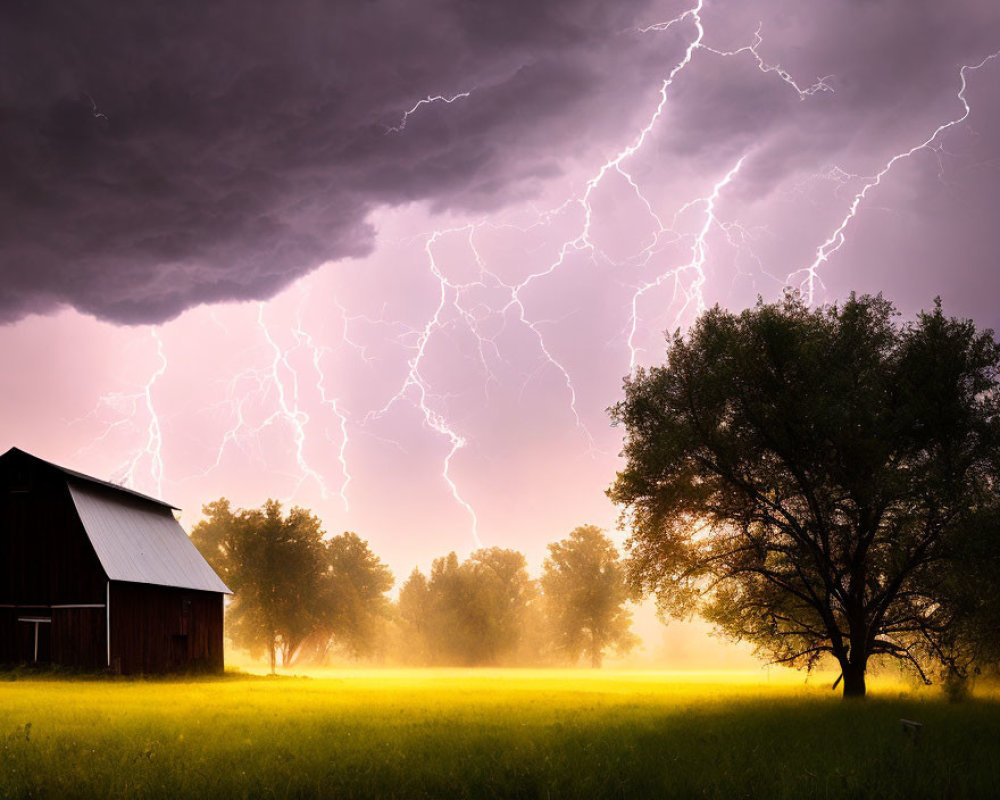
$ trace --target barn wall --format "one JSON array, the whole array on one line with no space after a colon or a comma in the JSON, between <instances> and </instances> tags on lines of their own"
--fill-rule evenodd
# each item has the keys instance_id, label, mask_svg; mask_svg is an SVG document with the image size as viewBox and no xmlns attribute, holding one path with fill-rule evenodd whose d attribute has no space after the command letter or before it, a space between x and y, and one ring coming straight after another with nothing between
<instances>
[{"instance_id":1,"label":"barn wall","mask_svg":"<svg viewBox=\"0 0 1000 800\"><path fill-rule=\"evenodd\" d=\"M105 608L71 608L67 609L53 608L51 612L51 657L53 663L89 669L104 668L107 664L106 630L107 624Z\"/></svg>"},{"instance_id":2,"label":"barn wall","mask_svg":"<svg viewBox=\"0 0 1000 800\"><path fill-rule=\"evenodd\" d=\"M34 654L33 649L34 627L32 623L18 622L19 618L38 617L51 619L40 630L39 662L83 669L104 668L107 663L105 610L103 606L98 608L64 608L45 606L22 606L14 608L0 608L0 664L32 663Z\"/></svg>"},{"instance_id":3,"label":"barn wall","mask_svg":"<svg viewBox=\"0 0 1000 800\"><path fill-rule=\"evenodd\" d=\"M16 635L16 616L15 609L0 608L0 664L12 664L18 662Z\"/></svg>"},{"instance_id":4,"label":"barn wall","mask_svg":"<svg viewBox=\"0 0 1000 800\"><path fill-rule=\"evenodd\" d=\"M0 462L0 604L43 605L104 603L106 580L103 570L78 517L63 476L30 459L9 457Z\"/></svg>"},{"instance_id":5,"label":"barn wall","mask_svg":"<svg viewBox=\"0 0 1000 800\"><path fill-rule=\"evenodd\" d=\"M33 654L34 625L17 621L19 617L36 616L52 619L40 632L39 661L73 667L90 668L106 667L105 575L77 514L63 476L45 465L14 453L0 461L0 664L30 662ZM52 607L66 604L102 606L98 608L59 609Z\"/></svg>"},{"instance_id":6,"label":"barn wall","mask_svg":"<svg viewBox=\"0 0 1000 800\"><path fill-rule=\"evenodd\" d=\"M123 673L156 673L197 669L218 672L223 671L223 595L218 593L130 583L112 582L110 607L112 668Z\"/></svg>"}]
</instances>

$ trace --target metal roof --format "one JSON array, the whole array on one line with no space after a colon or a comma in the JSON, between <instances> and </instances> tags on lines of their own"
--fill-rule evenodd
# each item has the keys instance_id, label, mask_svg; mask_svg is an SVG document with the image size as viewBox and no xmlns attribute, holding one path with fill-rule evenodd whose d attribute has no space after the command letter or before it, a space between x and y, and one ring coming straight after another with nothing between
<instances>
[{"instance_id":1,"label":"metal roof","mask_svg":"<svg viewBox=\"0 0 1000 800\"><path fill-rule=\"evenodd\" d=\"M198 551L166 505L140 496L133 501L134 493L117 496L91 479L62 470L72 477L67 482L70 493L86 532L109 580L177 587L216 592L231 593ZM112 487L116 493L121 493L120 487ZM78 476L85 480L73 480Z\"/></svg>"}]
</instances>

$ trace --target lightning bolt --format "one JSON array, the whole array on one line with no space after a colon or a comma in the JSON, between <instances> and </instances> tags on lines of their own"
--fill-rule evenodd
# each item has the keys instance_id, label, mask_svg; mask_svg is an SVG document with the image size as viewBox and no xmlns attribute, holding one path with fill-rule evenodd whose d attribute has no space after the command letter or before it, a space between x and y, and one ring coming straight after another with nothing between
<instances>
[{"instance_id":1,"label":"lightning bolt","mask_svg":"<svg viewBox=\"0 0 1000 800\"><path fill-rule=\"evenodd\" d=\"M322 476L310 466L305 457L306 427L310 420L309 415L300 407L299 396L299 374L289 361L289 353L285 351L277 344L264 320L264 303L258 305L258 325L273 352L269 376L277 395L278 410L266 421L265 425L276 419L281 419L291 428L295 449L296 460L302 475L296 487L296 492L306 478L310 478L319 486L323 498L328 496L328 488ZM291 378L291 399L281 376L282 370Z\"/></svg>"},{"instance_id":2,"label":"lightning bolt","mask_svg":"<svg viewBox=\"0 0 1000 800\"><path fill-rule=\"evenodd\" d=\"M298 472L295 485L287 499L293 499L306 481L312 481L318 488L323 499L329 496L329 488L322 474L310 464L305 452L310 415L304 410L300 390L300 372L292 360L294 353L303 346L309 350L311 362L318 372L317 385L323 404L332 408L340 422L343 439L340 446L342 455L347 445L346 419L336 399L327 397L320 361L323 352L303 330L300 321L292 331L295 343L287 349L280 346L265 318L265 304L260 302L257 306L256 325L270 353L270 360L263 367L245 369L235 374L228 383L227 399L234 421L225 432L217 449L214 462L198 475L204 477L219 467L228 447L256 441L265 428L281 424L289 431ZM274 409L258 422L251 421L246 408L251 404L269 406ZM349 476L345 472L345 480L341 485L341 497L346 507L347 501L345 491Z\"/></svg>"},{"instance_id":3,"label":"lightning bolt","mask_svg":"<svg viewBox=\"0 0 1000 800\"><path fill-rule=\"evenodd\" d=\"M532 281L552 273L561 267L571 252L586 252L593 258L598 254L591 238L593 215L592 196L609 175L618 175L625 181L645 208L654 226L653 241L639 253L636 264L647 266L665 243L674 243L683 238L676 229L678 217L687 210L701 206L705 221L693 238L690 261L637 286L631 300L627 340L630 371L636 367L639 354L635 339L639 326L639 303L645 295L669 282L673 282L675 298L682 294L683 302L674 322L691 312L698 313L706 308L703 293L708 252L707 237L714 227L722 228L732 244L731 231L744 229L735 222L722 223L714 213L720 192L735 178L748 155L741 156L732 169L716 184L708 196L683 203L670 226L665 225L635 178L625 167L626 162L641 150L658 125L669 101L670 91L676 79L692 62L697 52L702 51L719 57L732 58L749 53L761 73L775 75L794 90L801 101L820 92L833 92L827 76L806 87L799 85L781 65L767 63L758 51L763 42L760 25L756 30L752 43L735 50L722 50L705 44L706 31L701 16L704 0L698 0L695 6L669 20L638 28L639 33L664 32L686 22L694 26L695 33L678 61L661 81L658 102L647 120L630 142L604 163L586 183L582 196L576 202L583 211L583 223L576 237L564 243L557 258L548 269L531 276L516 290L515 296ZM576 419L575 395L569 375L563 371L571 393L571 404ZM691 275L685 286L682 281L687 275Z\"/></svg>"},{"instance_id":4,"label":"lightning bolt","mask_svg":"<svg viewBox=\"0 0 1000 800\"><path fill-rule=\"evenodd\" d=\"M91 107L91 113L93 118L108 121L108 117L104 113L100 112L97 104L93 97L88 94L84 93L83 97L87 99Z\"/></svg>"},{"instance_id":5,"label":"lightning bolt","mask_svg":"<svg viewBox=\"0 0 1000 800\"><path fill-rule=\"evenodd\" d=\"M979 70L992 60L1000 56L1000 50L987 56L975 64L962 66L959 71L960 85L957 96L962 108L961 113L952 119L938 125L930 135L917 144L892 156L864 185L854 196L843 218L826 240L817 247L813 261L808 265L790 274L785 283L792 286L797 283L808 303L813 303L817 281L822 286L819 270L846 242L846 231L857 216L860 208L871 192L877 188L897 163L905 160L922 151L933 151L946 131L964 122L970 115L972 110L966 97L968 73ZM838 168L834 168L830 175L840 181L855 177Z\"/></svg>"},{"instance_id":6,"label":"lightning bolt","mask_svg":"<svg viewBox=\"0 0 1000 800\"><path fill-rule=\"evenodd\" d=\"M668 91L675 77L690 61L695 50L700 46L704 33L698 13L703 6L700 0L697 6L657 29L663 30L689 17L697 26L698 36L687 48L683 57L661 84L659 102L651 116L631 142L605 163L586 183L582 196L577 199L571 199L545 216L550 219L575 205L582 211L582 224L576 236L563 242L555 259L546 267L530 274L521 282L508 288L510 292L509 300L501 312L515 311L519 322L534 333L539 348L545 359L562 376L569 398L569 406L577 426L585 432L592 447L593 440L583 423L577 408L577 393L568 370L553 355L535 321L530 320L521 294L533 283L555 273L576 253L587 253L593 258L597 251L592 240L593 207L592 196L607 174L614 171L623 176L637 193L655 220L659 223L650 203L642 194L638 185L622 165L631 156L640 150L662 115L667 99Z\"/></svg>"},{"instance_id":7,"label":"lightning bolt","mask_svg":"<svg viewBox=\"0 0 1000 800\"><path fill-rule=\"evenodd\" d=\"M351 480L351 476L346 456L346 452L349 442L348 419L337 397L328 397L325 383L326 377L320 360L330 349L316 345L312 337L304 330L300 317L294 331L296 338L304 342L312 358L312 363L316 376L316 389L322 405L329 407L338 421L338 425L340 432L340 440L337 456L341 467L342 481L339 490L339 495L346 511L350 510L347 488ZM345 317L344 322L344 339L347 340L346 321Z\"/></svg>"},{"instance_id":8,"label":"lightning bolt","mask_svg":"<svg viewBox=\"0 0 1000 800\"><path fill-rule=\"evenodd\" d=\"M151 327L150 336L155 341L158 364L144 385L138 391L130 393L110 393L102 396L92 412L74 423L102 416L103 409L112 409L119 417L106 425L104 430L85 447L78 450L78 454L107 439L117 432L143 426L138 420L145 415L145 440L143 444L129 452L124 461L112 471L111 481L130 488L136 488L151 485L156 497L163 498L164 461L162 456L163 438L160 418L153 401L153 387L166 371L168 365L162 341L157 330ZM148 472L143 476L139 476L144 464L148 464Z\"/></svg>"},{"instance_id":9,"label":"lightning bolt","mask_svg":"<svg viewBox=\"0 0 1000 800\"><path fill-rule=\"evenodd\" d=\"M735 177L746 159L745 155L740 157L736 163L713 188L709 197L685 204L682 211L699 203L704 206L704 221L691 246L691 261L673 271L663 273L653 280L640 286L633 295L631 304L630 327L627 343L630 356L629 371L634 371L638 361L639 350L634 341L638 331L639 319L638 305L641 299L651 290L658 288L672 278L676 291L679 287L684 294L684 301L675 318L675 324L693 304L695 314L701 314L706 308L702 289L706 280L705 269L708 256L707 237L714 226L723 227L715 215L715 207L721 192ZM678 278L687 272L692 272L693 276L688 287L682 287Z\"/></svg>"},{"instance_id":10,"label":"lightning bolt","mask_svg":"<svg viewBox=\"0 0 1000 800\"><path fill-rule=\"evenodd\" d=\"M834 76L828 75L817 79L812 85L805 87L800 86L790 74L779 64L768 64L759 53L759 47L763 44L762 31L762 25L758 25L752 44L734 50L726 51L713 48L703 44L698 47L720 56L731 57L749 53L754 60L759 71L766 74L775 74L785 83L792 87L798 94L800 101L821 92L834 92L833 88L828 82Z\"/></svg>"},{"instance_id":11,"label":"lightning bolt","mask_svg":"<svg viewBox=\"0 0 1000 800\"><path fill-rule=\"evenodd\" d=\"M150 333L156 344L159 365L136 397L137 402L143 406L148 416L145 446L135 452L120 474L120 479L126 486L133 487L137 484L136 473L143 459L150 461L149 474L156 488L156 497L162 497L164 469L162 454L163 437L160 421L153 403L152 390L155 383L165 373L168 363L164 352L163 343L156 330L151 328Z\"/></svg>"},{"instance_id":12,"label":"lightning bolt","mask_svg":"<svg viewBox=\"0 0 1000 800\"><path fill-rule=\"evenodd\" d=\"M467 91L455 94L451 96L438 95L428 96L418 101L408 110L403 113L399 123L395 126L387 127L386 134L393 133L401 133L405 128L409 117L418 111L418 109L425 105L437 103L443 103L449 105L459 100L467 98L471 95L471 92Z\"/></svg>"},{"instance_id":13,"label":"lightning bolt","mask_svg":"<svg viewBox=\"0 0 1000 800\"><path fill-rule=\"evenodd\" d=\"M424 248L431 270L439 286L438 302L432 315L418 334L413 349L413 354L407 362L408 370L401 386L381 409L366 416L366 422L382 417L397 403L412 395L416 406L422 415L424 424L448 440L450 448L444 459L441 475L455 501L465 510L471 519L473 539L477 547L483 546L478 532L479 522L478 517L472 505L462 496L451 474L452 461L458 452L466 446L467 442L451 425L446 417L431 407L429 386L421 371L429 343L435 331L444 328L443 317L449 304L449 294L456 296L450 305L465 319L470 319L458 300L459 289L448 280L439 267L434 255L433 246L447 231L436 232L427 238Z\"/></svg>"}]
</instances>

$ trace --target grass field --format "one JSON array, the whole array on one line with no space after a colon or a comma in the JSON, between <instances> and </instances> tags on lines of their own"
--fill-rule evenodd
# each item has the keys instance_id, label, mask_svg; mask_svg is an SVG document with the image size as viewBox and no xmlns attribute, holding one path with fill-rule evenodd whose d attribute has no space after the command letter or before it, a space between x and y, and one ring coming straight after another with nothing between
<instances>
[{"instance_id":1,"label":"grass field","mask_svg":"<svg viewBox=\"0 0 1000 800\"><path fill-rule=\"evenodd\" d=\"M233 676L180 681L70 680L0 676L0 798L245 798L490 797L561 798L696 797L738 798L881 797L1000 797L1000 704L988 696L953 705L927 689L916 693L894 685L877 686L865 703L843 703L827 684L773 683L713 675L457 670L437 671L339 672L312 678ZM918 738L903 733L900 718L917 719L925 725Z\"/></svg>"}]
</instances>

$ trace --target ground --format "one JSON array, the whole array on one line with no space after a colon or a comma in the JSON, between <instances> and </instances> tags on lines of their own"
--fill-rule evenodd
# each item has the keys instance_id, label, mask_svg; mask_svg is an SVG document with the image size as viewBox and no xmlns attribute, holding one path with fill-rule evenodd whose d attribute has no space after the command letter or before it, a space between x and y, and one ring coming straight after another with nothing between
<instances>
[{"instance_id":1,"label":"ground","mask_svg":"<svg viewBox=\"0 0 1000 800\"><path fill-rule=\"evenodd\" d=\"M827 682L786 673L779 677L655 673L415 670L376 672L338 671L319 677L264 677L248 675L176 680L80 679L7 673L0 682L0 798L232 798L505 797L545 798L700 797L739 798L868 797L1000 797L1000 704L989 694L952 704L938 692L882 681L865 702L842 702ZM924 723L920 733L905 732L901 717Z\"/></svg>"}]
</instances>

